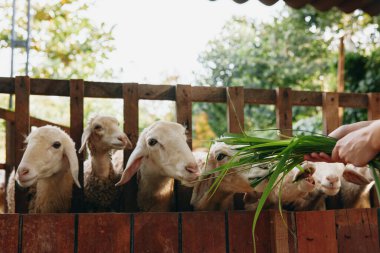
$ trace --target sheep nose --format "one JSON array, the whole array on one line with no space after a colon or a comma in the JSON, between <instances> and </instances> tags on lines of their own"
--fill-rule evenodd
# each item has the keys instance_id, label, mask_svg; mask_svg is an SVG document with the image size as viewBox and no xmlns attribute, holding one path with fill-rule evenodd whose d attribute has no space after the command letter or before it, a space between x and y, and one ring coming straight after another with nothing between
<instances>
[{"instance_id":1,"label":"sheep nose","mask_svg":"<svg viewBox=\"0 0 380 253\"><path fill-rule=\"evenodd\" d=\"M185 168L187 172L188 170L188 172L196 175L200 175L200 172L196 163L192 163L188 164Z\"/></svg>"},{"instance_id":2,"label":"sheep nose","mask_svg":"<svg viewBox=\"0 0 380 253\"><path fill-rule=\"evenodd\" d=\"M29 173L29 169L25 167L20 167L19 169L18 167L18 172L19 176L24 176L28 174Z\"/></svg>"},{"instance_id":3,"label":"sheep nose","mask_svg":"<svg viewBox=\"0 0 380 253\"><path fill-rule=\"evenodd\" d=\"M118 135L117 139L126 145L129 146L131 145L131 143L128 137L124 134L119 136Z\"/></svg>"},{"instance_id":4,"label":"sheep nose","mask_svg":"<svg viewBox=\"0 0 380 253\"><path fill-rule=\"evenodd\" d=\"M330 183L334 183L338 181L339 179L339 177L337 176L327 176L327 179Z\"/></svg>"}]
</instances>

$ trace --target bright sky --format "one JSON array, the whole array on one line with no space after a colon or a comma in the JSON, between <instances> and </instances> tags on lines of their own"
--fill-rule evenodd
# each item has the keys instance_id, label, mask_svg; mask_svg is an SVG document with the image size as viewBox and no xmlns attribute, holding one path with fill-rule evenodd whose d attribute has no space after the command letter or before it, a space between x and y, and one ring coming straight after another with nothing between
<instances>
[{"instance_id":1,"label":"bright sky","mask_svg":"<svg viewBox=\"0 0 380 253\"><path fill-rule=\"evenodd\" d=\"M109 63L117 74L121 68L123 70L114 81L149 83L162 83L168 75L180 75L179 83L193 83L194 79L193 71L200 70L197 60L199 53L204 50L208 41L216 36L221 30L226 21L235 15L245 15L258 21L268 21L285 5L281 2L269 7L256 0L251 0L244 4L240 5L230 0L219 0L215 1L203 0L103 0L97 0L94 7L90 11L89 16L97 23L105 22L109 26L116 25L114 31L116 50L110 57ZM10 49L0 50L0 76L10 76ZM18 59L19 64L24 59Z\"/></svg>"}]
</instances>

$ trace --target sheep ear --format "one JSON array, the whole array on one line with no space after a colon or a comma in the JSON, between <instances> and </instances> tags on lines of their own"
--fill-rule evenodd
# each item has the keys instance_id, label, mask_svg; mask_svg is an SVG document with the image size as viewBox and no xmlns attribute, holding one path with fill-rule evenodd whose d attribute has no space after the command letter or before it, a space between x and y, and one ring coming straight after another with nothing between
<instances>
[{"instance_id":1,"label":"sheep ear","mask_svg":"<svg viewBox=\"0 0 380 253\"><path fill-rule=\"evenodd\" d=\"M81 187L81 186L78 179L79 169L79 165L77 155L74 147L70 148L67 145L64 150L64 152L68 159L71 173L75 183L80 189Z\"/></svg>"},{"instance_id":2,"label":"sheep ear","mask_svg":"<svg viewBox=\"0 0 380 253\"><path fill-rule=\"evenodd\" d=\"M90 126L87 126L84 130L84 131L81 138L81 146L78 152L79 153L81 153L85 147L89 138L91 134L91 130Z\"/></svg>"},{"instance_id":3,"label":"sheep ear","mask_svg":"<svg viewBox=\"0 0 380 253\"><path fill-rule=\"evenodd\" d=\"M205 204L205 200L206 201L209 199L205 197L208 196L208 191L214 182L215 180L215 175L213 174L211 174L206 176L201 179L202 181L199 182L194 186L190 203L195 207L195 206L199 206Z\"/></svg>"},{"instance_id":4,"label":"sheep ear","mask_svg":"<svg viewBox=\"0 0 380 253\"><path fill-rule=\"evenodd\" d=\"M115 186L119 186L124 184L127 183L138 170L140 168L141 162L145 154L144 155L143 147L139 146L137 146L135 150L132 153L129 159L128 160L125 170L123 172L122 176L120 180Z\"/></svg>"},{"instance_id":5,"label":"sheep ear","mask_svg":"<svg viewBox=\"0 0 380 253\"><path fill-rule=\"evenodd\" d=\"M359 185L366 185L370 183L370 181L362 175L352 168L346 167L346 168L343 173L343 178L347 181L354 184Z\"/></svg>"}]
</instances>

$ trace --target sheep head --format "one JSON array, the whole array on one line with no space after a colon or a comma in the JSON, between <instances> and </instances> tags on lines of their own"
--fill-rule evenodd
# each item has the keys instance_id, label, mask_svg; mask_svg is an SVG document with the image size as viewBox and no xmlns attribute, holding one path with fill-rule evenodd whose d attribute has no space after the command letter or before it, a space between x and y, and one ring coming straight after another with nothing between
<instances>
[{"instance_id":1,"label":"sheep head","mask_svg":"<svg viewBox=\"0 0 380 253\"><path fill-rule=\"evenodd\" d=\"M129 181L132 176L137 172L143 162L144 162L146 167L157 169L153 172L164 176L171 177L182 181L189 182L196 180L199 176L200 172L193 155L187 143L186 130L182 125L173 122L159 121L148 127L141 133L136 146L129 159L121 179L116 185L121 185Z\"/></svg>"},{"instance_id":2,"label":"sheep head","mask_svg":"<svg viewBox=\"0 0 380 253\"><path fill-rule=\"evenodd\" d=\"M82 152L86 145L87 144L91 152L91 153L98 152L107 152L112 149L119 150L126 148L132 149L132 144L126 134L122 132L119 128L119 123L116 118L109 116L95 116L89 120L87 127L84 130L82 137L82 144L79 152Z\"/></svg>"},{"instance_id":3,"label":"sheep head","mask_svg":"<svg viewBox=\"0 0 380 253\"><path fill-rule=\"evenodd\" d=\"M316 170L314 174L314 178L316 182L316 187L321 191L327 195L332 196L336 195L339 191L341 187L341 178L345 168L344 164L340 163L331 163L319 162L315 162L314 165Z\"/></svg>"},{"instance_id":4,"label":"sheep head","mask_svg":"<svg viewBox=\"0 0 380 253\"><path fill-rule=\"evenodd\" d=\"M78 179L78 161L75 148L75 145L71 138L63 131L60 128L52 126L43 126L32 131L26 139L27 145L21 161L17 169L16 178L19 185L23 187L28 187L36 183L40 179L47 178L65 169L70 168L71 173L75 183L80 187Z\"/></svg>"}]
</instances>

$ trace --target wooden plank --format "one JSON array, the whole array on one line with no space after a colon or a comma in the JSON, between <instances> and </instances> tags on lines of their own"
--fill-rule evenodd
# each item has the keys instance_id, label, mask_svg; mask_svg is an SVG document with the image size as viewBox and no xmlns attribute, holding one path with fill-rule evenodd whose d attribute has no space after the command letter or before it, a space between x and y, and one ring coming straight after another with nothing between
<instances>
[{"instance_id":1,"label":"wooden plank","mask_svg":"<svg viewBox=\"0 0 380 253\"><path fill-rule=\"evenodd\" d=\"M23 215L22 242L22 252L26 253L31 252L50 252L55 253L59 248L59 252L74 252L74 238L75 240L74 218L74 214L29 214L27 215Z\"/></svg>"},{"instance_id":2,"label":"wooden plank","mask_svg":"<svg viewBox=\"0 0 380 253\"><path fill-rule=\"evenodd\" d=\"M135 83L131 83L123 85L124 111L124 131L127 135L131 141L135 148L138 138L138 126L139 118L138 101L139 85ZM137 194L138 188L137 181L137 177L135 174L130 181L124 186L122 195L124 200L124 206L121 206L121 210L125 210L129 212L133 212L138 210L137 201ZM127 161L133 150L124 150L124 165Z\"/></svg>"},{"instance_id":3,"label":"wooden plank","mask_svg":"<svg viewBox=\"0 0 380 253\"><path fill-rule=\"evenodd\" d=\"M179 247L178 222L178 213L138 213L134 215L134 230L133 234L134 242L134 252L178 252Z\"/></svg>"},{"instance_id":4,"label":"wooden plank","mask_svg":"<svg viewBox=\"0 0 380 253\"><path fill-rule=\"evenodd\" d=\"M11 253L18 252L18 242L19 220L19 215L17 214L4 214L0 215L0 243L1 247L0 251L3 253Z\"/></svg>"},{"instance_id":5,"label":"wooden plank","mask_svg":"<svg viewBox=\"0 0 380 253\"><path fill-rule=\"evenodd\" d=\"M297 246L298 252L318 253L322 252L327 253L334 253L338 252L338 248L336 236L335 221L335 212L331 210L332 211L316 211L300 212L296 212L297 241L298 242Z\"/></svg>"},{"instance_id":6,"label":"wooden plank","mask_svg":"<svg viewBox=\"0 0 380 253\"><path fill-rule=\"evenodd\" d=\"M292 105L303 106L321 106L322 104L322 94L321 92L305 91L300 91L292 90Z\"/></svg>"},{"instance_id":7,"label":"wooden plank","mask_svg":"<svg viewBox=\"0 0 380 253\"><path fill-rule=\"evenodd\" d=\"M47 125L51 125L59 127L65 131L65 132L69 133L70 129L69 127L54 123L50 121L44 120L37 118L33 117L30 117L30 125L33 126L39 127ZM0 109L0 118L10 122L15 122L15 112L1 108Z\"/></svg>"},{"instance_id":8,"label":"wooden plank","mask_svg":"<svg viewBox=\"0 0 380 253\"><path fill-rule=\"evenodd\" d=\"M373 120L380 119L380 93L368 93L368 120Z\"/></svg>"},{"instance_id":9,"label":"wooden plank","mask_svg":"<svg viewBox=\"0 0 380 253\"><path fill-rule=\"evenodd\" d=\"M368 104L368 98L367 94L359 93L340 93L339 96L339 106L341 107L360 108L367 108Z\"/></svg>"},{"instance_id":10,"label":"wooden plank","mask_svg":"<svg viewBox=\"0 0 380 253\"><path fill-rule=\"evenodd\" d=\"M227 116L228 128L228 132L233 133L242 133L244 130L244 88L242 87L227 87Z\"/></svg>"},{"instance_id":11,"label":"wooden plank","mask_svg":"<svg viewBox=\"0 0 380 253\"><path fill-rule=\"evenodd\" d=\"M226 102L226 88L224 87L197 86L193 86L192 88L191 95L191 100L194 102L212 102L216 103L217 102L222 102L220 103Z\"/></svg>"},{"instance_id":12,"label":"wooden plank","mask_svg":"<svg viewBox=\"0 0 380 253\"><path fill-rule=\"evenodd\" d=\"M176 87L172 85L156 85L140 84L139 87L139 98L141 99L156 100L171 100L171 101L175 100L176 96Z\"/></svg>"},{"instance_id":13,"label":"wooden plank","mask_svg":"<svg viewBox=\"0 0 380 253\"><path fill-rule=\"evenodd\" d=\"M244 102L248 104L272 104L272 105L276 104L276 92L275 90L261 89L255 89L249 88L244 90Z\"/></svg>"},{"instance_id":14,"label":"wooden plank","mask_svg":"<svg viewBox=\"0 0 380 253\"><path fill-rule=\"evenodd\" d=\"M289 229L291 226L290 219L288 219L290 214L289 213L284 211L281 218L281 216L280 212L276 210L271 210L270 213L270 231L272 252L281 253L287 253L291 252L290 250L291 244L289 243L291 240L291 234L289 233Z\"/></svg>"},{"instance_id":15,"label":"wooden plank","mask_svg":"<svg viewBox=\"0 0 380 253\"><path fill-rule=\"evenodd\" d=\"M107 214L79 214L78 223L78 253L109 252L109 253L130 252L130 214L121 214L109 213Z\"/></svg>"},{"instance_id":16,"label":"wooden plank","mask_svg":"<svg viewBox=\"0 0 380 253\"><path fill-rule=\"evenodd\" d=\"M339 127L339 116L338 118L339 112L339 94L337 93L331 92L327 92L323 94L322 118L323 116L323 133L327 135L337 128Z\"/></svg>"},{"instance_id":17,"label":"wooden plank","mask_svg":"<svg viewBox=\"0 0 380 253\"><path fill-rule=\"evenodd\" d=\"M281 134L287 136L292 136L292 115L291 94L292 92L290 88L277 88L276 91L276 127L281 130L280 131Z\"/></svg>"},{"instance_id":18,"label":"wooden plank","mask_svg":"<svg viewBox=\"0 0 380 253\"><path fill-rule=\"evenodd\" d=\"M83 127L84 115L83 111L84 95L84 84L83 80L70 80L70 135L75 143L76 150L79 150L81 145L81 137L83 133ZM74 212L84 212L84 207L83 205L84 201L84 196L83 189L84 185L83 170L83 166L84 158L83 153L78 153L79 170L78 177L81 187L82 188L78 188L75 184L73 187L72 210Z\"/></svg>"},{"instance_id":19,"label":"wooden plank","mask_svg":"<svg viewBox=\"0 0 380 253\"><path fill-rule=\"evenodd\" d=\"M30 85L30 81L29 77L16 77L15 80L15 113L16 111L15 120L15 159L15 167L17 168L22 158L24 150L25 142L24 144L25 138L29 133L30 128L29 113L29 103ZM26 213L28 209L27 196L27 190L23 189L19 187L15 187L16 211L18 213Z\"/></svg>"},{"instance_id":20,"label":"wooden plank","mask_svg":"<svg viewBox=\"0 0 380 253\"><path fill-rule=\"evenodd\" d=\"M242 211L232 211L228 213L228 230L229 252L234 253L249 253L253 252L252 224L254 216L254 212ZM271 242L271 237L270 230L268 226L268 222L270 221L270 213L266 211L261 213L256 226L255 237L256 248L256 252L260 253L263 252L272 252L272 244L267 242Z\"/></svg>"},{"instance_id":21,"label":"wooden plank","mask_svg":"<svg viewBox=\"0 0 380 253\"><path fill-rule=\"evenodd\" d=\"M336 210L335 215L339 252L352 253L380 252L378 232L377 215L376 209L346 209L344 210Z\"/></svg>"},{"instance_id":22,"label":"wooden plank","mask_svg":"<svg viewBox=\"0 0 380 253\"><path fill-rule=\"evenodd\" d=\"M6 168L6 164L1 163L0 166L0 170L5 170Z\"/></svg>"},{"instance_id":23,"label":"wooden plank","mask_svg":"<svg viewBox=\"0 0 380 253\"><path fill-rule=\"evenodd\" d=\"M196 253L201 252L205 253L212 252L226 252L226 245L225 218L225 212L195 212L191 213L182 213L182 247L183 253Z\"/></svg>"},{"instance_id":24,"label":"wooden plank","mask_svg":"<svg viewBox=\"0 0 380 253\"><path fill-rule=\"evenodd\" d=\"M177 122L182 125L186 127L187 141L190 148L192 148L192 104L191 100L192 96L192 90L190 85L182 85L178 84L176 88L176 114ZM192 192L192 188L187 187L183 186L180 182L176 180L175 182L174 191L175 204L177 211L187 211L192 210L190 203Z\"/></svg>"}]
</instances>

